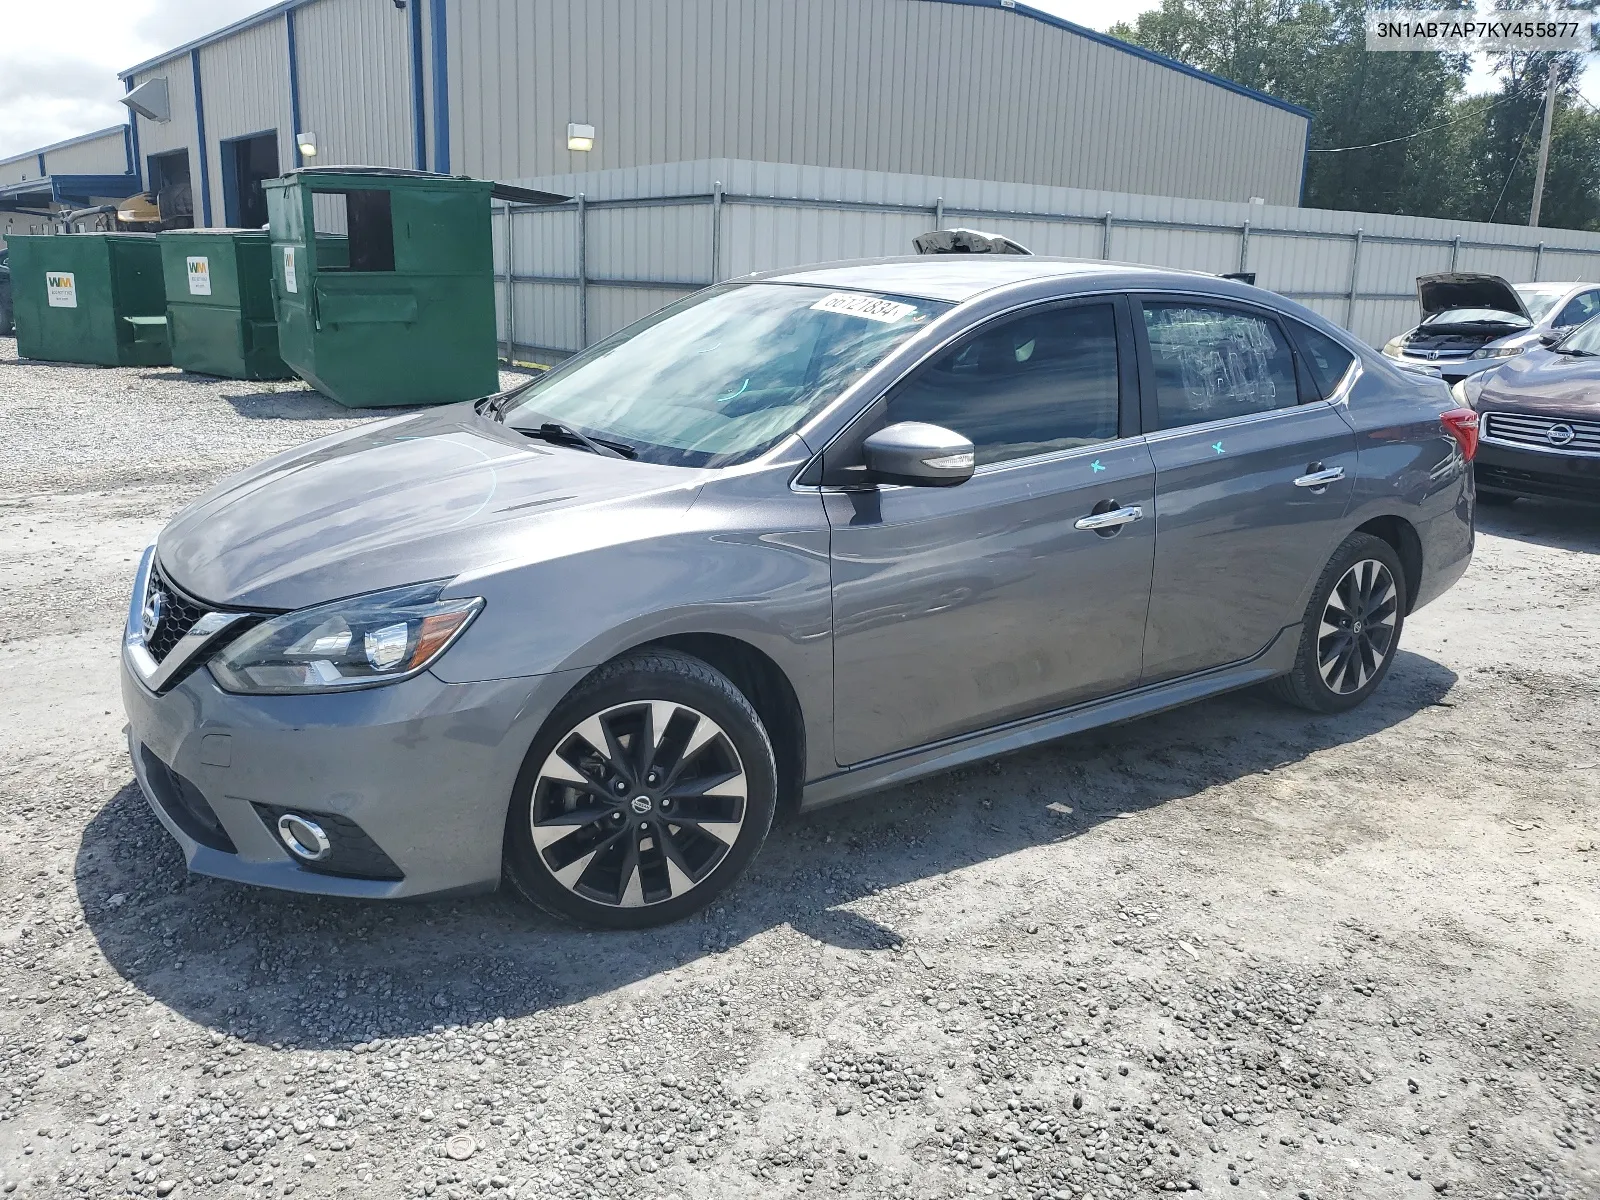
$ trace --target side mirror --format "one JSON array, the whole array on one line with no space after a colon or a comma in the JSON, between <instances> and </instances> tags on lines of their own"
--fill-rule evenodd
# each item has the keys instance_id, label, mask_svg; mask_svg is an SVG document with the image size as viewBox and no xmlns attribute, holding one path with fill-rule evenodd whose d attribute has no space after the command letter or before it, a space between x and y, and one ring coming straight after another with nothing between
<instances>
[{"instance_id":1,"label":"side mirror","mask_svg":"<svg viewBox=\"0 0 1600 1200\"><path fill-rule=\"evenodd\" d=\"M862 445L865 464L877 482L915 486L953 486L963 483L973 475L975 464L975 449L970 440L946 428L922 422L900 422L881 429L869 436Z\"/></svg>"},{"instance_id":2,"label":"side mirror","mask_svg":"<svg viewBox=\"0 0 1600 1200\"><path fill-rule=\"evenodd\" d=\"M1539 342L1546 347L1552 346L1563 339L1569 331L1568 326L1546 332L1539 335Z\"/></svg>"}]
</instances>

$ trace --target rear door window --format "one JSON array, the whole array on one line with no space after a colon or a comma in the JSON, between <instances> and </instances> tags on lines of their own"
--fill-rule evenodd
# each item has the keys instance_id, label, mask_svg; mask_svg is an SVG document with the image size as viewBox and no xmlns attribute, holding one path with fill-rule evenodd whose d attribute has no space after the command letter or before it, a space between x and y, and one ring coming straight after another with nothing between
<instances>
[{"instance_id":1,"label":"rear door window","mask_svg":"<svg viewBox=\"0 0 1600 1200\"><path fill-rule=\"evenodd\" d=\"M1293 351L1276 321L1248 311L1185 301L1144 301L1140 302L1155 376L1155 429L1163 430L1295 407L1301 401Z\"/></svg>"}]
</instances>

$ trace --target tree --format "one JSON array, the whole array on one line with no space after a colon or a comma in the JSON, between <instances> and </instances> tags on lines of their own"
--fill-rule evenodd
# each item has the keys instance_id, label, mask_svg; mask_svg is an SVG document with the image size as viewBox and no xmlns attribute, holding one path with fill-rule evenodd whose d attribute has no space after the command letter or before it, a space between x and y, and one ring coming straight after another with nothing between
<instances>
[{"instance_id":1,"label":"tree","mask_svg":"<svg viewBox=\"0 0 1600 1200\"><path fill-rule=\"evenodd\" d=\"M1560 71L1562 103L1557 115L1546 194L1544 224L1600 229L1600 138L1596 138L1598 114L1580 108L1575 84L1581 65L1578 55L1508 54L1495 59L1501 89L1488 97L1463 95L1471 61L1464 54L1368 52L1365 42L1365 6L1361 0L1161 0L1160 5L1110 32L1192 65L1306 107L1313 113L1303 204L1315 207L1516 222L1528 218L1537 140L1536 123L1549 69Z\"/></svg>"}]
</instances>

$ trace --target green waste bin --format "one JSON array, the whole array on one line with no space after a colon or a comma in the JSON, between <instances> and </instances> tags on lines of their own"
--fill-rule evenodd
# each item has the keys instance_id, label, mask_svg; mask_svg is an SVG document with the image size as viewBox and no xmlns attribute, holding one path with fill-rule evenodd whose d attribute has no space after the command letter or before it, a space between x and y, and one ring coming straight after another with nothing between
<instances>
[{"instance_id":1,"label":"green waste bin","mask_svg":"<svg viewBox=\"0 0 1600 1200\"><path fill-rule=\"evenodd\" d=\"M298 169L265 184L272 243L273 290L281 356L292 370L335 401L350 407L451 403L480 397L499 390L490 197L533 203L557 203L566 198L468 178L380 168L318 167Z\"/></svg>"},{"instance_id":2,"label":"green waste bin","mask_svg":"<svg viewBox=\"0 0 1600 1200\"><path fill-rule=\"evenodd\" d=\"M271 245L267 232L257 230L205 229L165 231L159 234L173 364L186 370L237 379L265 380L293 377L278 353L278 334L272 299Z\"/></svg>"},{"instance_id":3,"label":"green waste bin","mask_svg":"<svg viewBox=\"0 0 1600 1200\"><path fill-rule=\"evenodd\" d=\"M167 365L171 362L159 244L154 234L120 233L85 233L54 235L12 235L8 240L18 352L24 358L114 366Z\"/></svg>"}]
</instances>

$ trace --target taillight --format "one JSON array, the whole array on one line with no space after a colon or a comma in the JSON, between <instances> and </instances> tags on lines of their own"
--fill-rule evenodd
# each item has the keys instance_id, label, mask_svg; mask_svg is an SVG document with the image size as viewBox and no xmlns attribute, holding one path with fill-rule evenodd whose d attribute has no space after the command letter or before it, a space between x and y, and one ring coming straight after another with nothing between
<instances>
[{"instance_id":1,"label":"taillight","mask_svg":"<svg viewBox=\"0 0 1600 1200\"><path fill-rule=\"evenodd\" d=\"M1455 408L1442 413L1440 419L1445 429L1456 441L1460 447L1464 459L1469 462L1473 460L1479 443L1479 415L1470 408Z\"/></svg>"}]
</instances>

